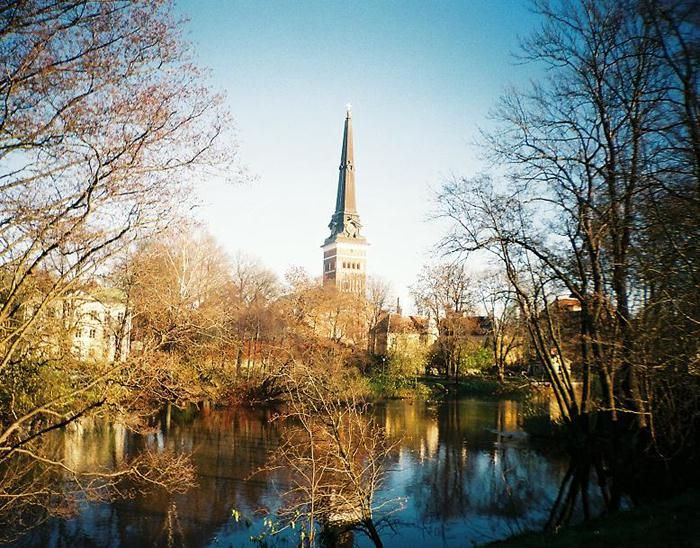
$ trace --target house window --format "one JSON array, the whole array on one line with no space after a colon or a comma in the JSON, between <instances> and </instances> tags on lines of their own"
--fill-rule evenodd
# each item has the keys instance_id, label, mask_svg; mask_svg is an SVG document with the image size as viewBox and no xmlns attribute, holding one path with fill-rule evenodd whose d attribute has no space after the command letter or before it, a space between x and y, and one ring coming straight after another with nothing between
<instances>
[{"instance_id":1,"label":"house window","mask_svg":"<svg viewBox=\"0 0 700 548\"><path fill-rule=\"evenodd\" d=\"M124 318L124 314L121 312L120 311L117 315L117 318L118 322L122 322Z\"/></svg>"},{"instance_id":2,"label":"house window","mask_svg":"<svg viewBox=\"0 0 700 548\"><path fill-rule=\"evenodd\" d=\"M91 328L89 331L89 338L94 339L96 336L96 330L95 328Z\"/></svg>"},{"instance_id":3,"label":"house window","mask_svg":"<svg viewBox=\"0 0 700 548\"><path fill-rule=\"evenodd\" d=\"M99 316L97 312L95 311L91 311L89 312L89 316L92 320L96 321L99 321Z\"/></svg>"}]
</instances>

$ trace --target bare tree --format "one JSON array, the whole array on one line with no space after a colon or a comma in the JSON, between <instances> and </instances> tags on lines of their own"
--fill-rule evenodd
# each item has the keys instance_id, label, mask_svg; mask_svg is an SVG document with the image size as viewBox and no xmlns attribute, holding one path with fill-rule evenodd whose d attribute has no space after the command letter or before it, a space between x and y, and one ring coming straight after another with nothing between
<instances>
[{"instance_id":1,"label":"bare tree","mask_svg":"<svg viewBox=\"0 0 700 548\"><path fill-rule=\"evenodd\" d=\"M426 264L419 273L415 284L410 288L419 312L425 313L434 319L438 323L446 317L449 312L460 313L473 311L472 281L463 263L439 263L437 264Z\"/></svg>"},{"instance_id":2,"label":"bare tree","mask_svg":"<svg viewBox=\"0 0 700 548\"><path fill-rule=\"evenodd\" d=\"M0 367L6 367L37 314L18 316L18 311L37 276L45 276L48 282L34 311L38 313L82 277L98 268L114 250L157 226L157 219L167 219L182 188L172 182L197 165L209 165L220 158L213 145L225 122L217 110L218 99L200 85L200 74L186 59L186 49L177 37L177 26L168 13L169 5L160 1L144 5L128 2L103 3L86 1L69 3L39 2L14 3L4 9L2 30L3 66L0 89L6 109L2 121L2 160L5 168L0 175L2 198L2 305L0 317L2 328Z\"/></svg>"},{"instance_id":3,"label":"bare tree","mask_svg":"<svg viewBox=\"0 0 700 548\"><path fill-rule=\"evenodd\" d=\"M495 114L503 123L501 130L487 137L497 157L512 167L515 190L508 194L471 189L472 205L485 210L490 226L471 227L480 244L507 245L511 259L516 250L525 262L536 261L543 275L531 286L535 291L548 285L571 293L582 302L582 337L593 345L582 348L585 377L593 361L605 394L605 406L615 416L620 409L629 412L645 425L648 411L639 381L643 371L632 359L634 289L631 276L639 202L636 197L648 186L650 165L642 160L652 154L659 144L648 128L655 126L668 86L655 54L658 50L648 25L636 15L634 2L587 2L554 8L544 1L536 5L546 19L542 30L523 43L523 57L549 66L554 73L546 84L535 86L530 94L513 92L503 98ZM498 221L498 233L486 234ZM614 340L605 338L608 332L614 332ZM464 221L465 210L456 217ZM497 211L506 206L510 212Z\"/></svg>"},{"instance_id":4,"label":"bare tree","mask_svg":"<svg viewBox=\"0 0 700 548\"><path fill-rule=\"evenodd\" d=\"M238 343L236 362L237 373L240 374L244 356L247 356L247 366L248 372L258 353L258 345L260 341L262 332L267 327L267 332L272 329L270 313L270 304L279 296L280 288L276 275L262 265L258 259L240 252L234 257L232 275L231 300L231 319L235 326Z\"/></svg>"},{"instance_id":5,"label":"bare tree","mask_svg":"<svg viewBox=\"0 0 700 548\"><path fill-rule=\"evenodd\" d=\"M338 347L343 346L358 348L366 348L368 333L368 322L370 318L369 303L364 295L339 291L335 287L323 285L320 279L313 280L303 271L296 270L288 273L289 289L282 299L286 315L290 320L290 326L296 334L333 341Z\"/></svg>"},{"instance_id":6,"label":"bare tree","mask_svg":"<svg viewBox=\"0 0 700 548\"><path fill-rule=\"evenodd\" d=\"M389 443L383 430L372 416L367 405L354 392L338 370L331 371L325 359L320 368L297 361L292 362L280 374L280 380L286 395L286 410L276 419L285 421L280 448L274 452L266 469L281 467L291 472L291 487L282 495L286 505L278 512L282 520L307 522L304 530L309 546L316 546L316 523L343 531L358 530L367 534L376 547L383 546L378 530L378 523L400 507L400 500L377 502L375 496L384 479L386 459L397 445L397 441Z\"/></svg>"},{"instance_id":7,"label":"bare tree","mask_svg":"<svg viewBox=\"0 0 700 548\"><path fill-rule=\"evenodd\" d=\"M474 282L468 273L464 264L460 262L450 263L426 264L419 274L416 282L411 289L418 311L427 314L437 325L440 334L437 343L437 355L447 376L457 379L465 343L472 328L463 321L463 315L474 311Z\"/></svg>"},{"instance_id":8,"label":"bare tree","mask_svg":"<svg viewBox=\"0 0 700 548\"><path fill-rule=\"evenodd\" d=\"M545 67L548 76L526 91L511 90L501 100L493 115L501 125L484 136L496 160L508 169L508 179L496 182L485 176L447 182L439 198L441 212L454 222L444 243L447 250L461 253L486 249L499 259L513 288L534 349L545 366L565 420L587 432L606 423L612 432L635 432L634 441L613 435L611 461L616 472L625 475L621 456L660 445L691 454L680 430L693 437L699 403L695 382L680 364L697 361L697 300L698 264L693 242L697 236L697 50L698 5L684 2L587 0L582 2L535 2L535 9L545 18L541 29L523 42L521 57ZM557 324L557 298L565 293L578 303L576 336L569 341ZM565 365L568 343L575 342L581 391ZM594 426L588 415L597 410L606 418ZM620 490L610 495L613 508L619 504ZM668 429L654 426L661 419ZM597 383L600 397L591 389Z\"/></svg>"},{"instance_id":9,"label":"bare tree","mask_svg":"<svg viewBox=\"0 0 700 548\"><path fill-rule=\"evenodd\" d=\"M387 312L390 305L391 291L391 286L387 281L377 277L368 277L366 286L367 300L367 329L369 334L373 333L379 322L383 313ZM368 349L371 353L375 351L374 344L374 336L368 336Z\"/></svg>"},{"instance_id":10,"label":"bare tree","mask_svg":"<svg viewBox=\"0 0 700 548\"><path fill-rule=\"evenodd\" d=\"M124 0L112 2L37 0L5 3L0 8L0 94L2 105L0 126L0 371L4 380L0 386L0 460L4 466L21 453L40 460L39 438L102 406L112 394L108 388L128 364L122 362L109 367L85 368L65 351L47 351L42 355L33 351L39 325L59 320L59 306L92 276L104 272L115 253L166 225L186 194L188 185L181 183L198 169L226 166L233 157L229 144L220 139L229 122L220 100L203 83L203 74L190 62L188 48L180 37L180 24L171 16L171 4L166 1L143 3Z\"/></svg>"},{"instance_id":11,"label":"bare tree","mask_svg":"<svg viewBox=\"0 0 700 548\"><path fill-rule=\"evenodd\" d=\"M504 381L506 367L514 355L523 344L523 333L521 333L516 294L512 289L506 278L501 272L483 272L478 279L476 292L489 321L489 337L499 381Z\"/></svg>"},{"instance_id":12,"label":"bare tree","mask_svg":"<svg viewBox=\"0 0 700 548\"><path fill-rule=\"evenodd\" d=\"M230 262L210 236L192 227L186 234L169 231L147 243L131 258L128 268L131 273L125 281L124 288L127 292L134 317L134 339L138 340L141 347L156 350L185 352L201 343L203 339L218 340L222 335L225 312L222 298L230 286Z\"/></svg>"}]
</instances>

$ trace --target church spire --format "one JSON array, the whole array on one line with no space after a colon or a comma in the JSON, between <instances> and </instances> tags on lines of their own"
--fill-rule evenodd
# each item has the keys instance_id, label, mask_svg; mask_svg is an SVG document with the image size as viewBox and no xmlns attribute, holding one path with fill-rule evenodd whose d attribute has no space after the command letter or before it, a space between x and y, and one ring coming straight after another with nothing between
<instances>
[{"instance_id":1,"label":"church spire","mask_svg":"<svg viewBox=\"0 0 700 548\"><path fill-rule=\"evenodd\" d=\"M329 225L331 232L330 236L326 239L326 243L333 241L338 237L343 237L364 240L360 234L361 225L356 203L355 170L354 157L351 104L347 104L346 109L346 115L343 136L335 210Z\"/></svg>"},{"instance_id":2,"label":"church spire","mask_svg":"<svg viewBox=\"0 0 700 548\"><path fill-rule=\"evenodd\" d=\"M351 107L347 104L337 190L336 205L329 225L330 233L323 245L323 285L333 286L340 291L364 294L366 283L367 249L369 244L361 233L361 225L356 204L355 172Z\"/></svg>"},{"instance_id":3,"label":"church spire","mask_svg":"<svg viewBox=\"0 0 700 548\"><path fill-rule=\"evenodd\" d=\"M352 117L351 106L349 103L346 107L346 117L345 121L341 156L335 214L356 213L355 184L354 159L352 125Z\"/></svg>"}]
</instances>

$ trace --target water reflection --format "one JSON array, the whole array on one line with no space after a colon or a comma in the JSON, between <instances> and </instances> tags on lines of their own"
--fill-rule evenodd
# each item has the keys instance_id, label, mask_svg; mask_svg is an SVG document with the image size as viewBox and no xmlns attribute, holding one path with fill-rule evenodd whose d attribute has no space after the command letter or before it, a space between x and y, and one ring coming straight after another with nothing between
<instances>
[{"instance_id":1,"label":"water reflection","mask_svg":"<svg viewBox=\"0 0 700 548\"><path fill-rule=\"evenodd\" d=\"M398 524L395 530L382 531L385 546L466 546L505 537L528 529L543 528L567 472L567 461L562 453L534 445L522 434L520 405L513 401L484 401L472 399L432 404L421 402L393 401L375 409L390 438L402 438L399 448L391 455L387 475L379 498L405 497L406 509L394 516ZM87 424L63 433L63 455L76 469L111 469L145 448L191 452L198 472L198 487L185 494L172 497L154 494L114 503L83 503L76 517L63 520L55 519L22 538L17 545L40 546L199 546L219 543L235 546L250 545L250 537L262 531L261 507L275 509L278 495L286 481L283 472L248 477L262 465L279 440L278 423L269 421L270 411L220 410L203 412L164 414L152 435L139 436L119 425ZM237 510L252 523L232 518L232 509ZM370 546L368 540L355 536L355 545Z\"/></svg>"},{"instance_id":2,"label":"water reflection","mask_svg":"<svg viewBox=\"0 0 700 548\"><path fill-rule=\"evenodd\" d=\"M489 402L476 400L460 400L446 403L436 407L415 405L406 413L401 413L402 403L390 403L386 409L386 424L390 431L407 433L398 459L386 490L407 498L407 517L414 525L405 525L400 532L401 542L420 544L468 545L497 539L542 525L546 520L548 507L556 496L560 480L566 472L566 462L563 456L543 453L530 445L521 432L519 405L512 401Z\"/></svg>"}]
</instances>

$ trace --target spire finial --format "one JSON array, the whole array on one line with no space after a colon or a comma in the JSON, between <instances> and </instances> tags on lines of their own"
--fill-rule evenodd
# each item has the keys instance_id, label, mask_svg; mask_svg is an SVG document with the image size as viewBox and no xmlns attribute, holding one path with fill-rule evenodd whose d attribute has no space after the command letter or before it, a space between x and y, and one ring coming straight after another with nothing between
<instances>
[{"instance_id":1,"label":"spire finial","mask_svg":"<svg viewBox=\"0 0 700 548\"><path fill-rule=\"evenodd\" d=\"M351 117L352 113L352 105L349 103L347 103L346 106L346 117L349 118Z\"/></svg>"}]
</instances>

